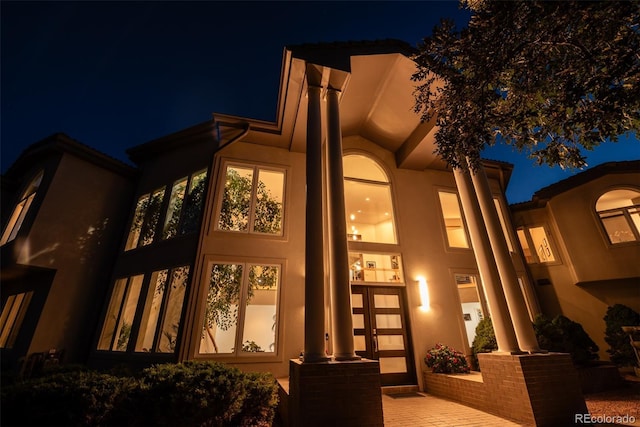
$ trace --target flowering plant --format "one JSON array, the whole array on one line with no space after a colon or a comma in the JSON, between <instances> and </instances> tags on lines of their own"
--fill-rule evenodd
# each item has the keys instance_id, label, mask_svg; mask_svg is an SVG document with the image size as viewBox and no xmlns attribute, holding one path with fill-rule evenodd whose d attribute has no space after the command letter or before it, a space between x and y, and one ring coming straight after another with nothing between
<instances>
[{"instance_id":1,"label":"flowering plant","mask_svg":"<svg viewBox=\"0 0 640 427\"><path fill-rule=\"evenodd\" d=\"M438 343L436 346L428 351L424 359L427 366L431 368L433 373L469 373L470 369L465 356L461 353L442 344Z\"/></svg>"}]
</instances>

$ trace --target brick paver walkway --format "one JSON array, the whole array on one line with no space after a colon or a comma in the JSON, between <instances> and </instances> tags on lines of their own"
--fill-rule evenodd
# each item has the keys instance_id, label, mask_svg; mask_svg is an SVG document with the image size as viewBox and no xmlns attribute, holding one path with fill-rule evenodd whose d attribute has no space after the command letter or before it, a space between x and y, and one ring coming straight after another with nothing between
<instances>
[{"instance_id":1,"label":"brick paver walkway","mask_svg":"<svg viewBox=\"0 0 640 427\"><path fill-rule=\"evenodd\" d=\"M500 417L450 401L419 392L419 396L394 398L387 395L382 396L385 427L469 427L473 426L484 427L496 427L519 426L521 425Z\"/></svg>"}]
</instances>

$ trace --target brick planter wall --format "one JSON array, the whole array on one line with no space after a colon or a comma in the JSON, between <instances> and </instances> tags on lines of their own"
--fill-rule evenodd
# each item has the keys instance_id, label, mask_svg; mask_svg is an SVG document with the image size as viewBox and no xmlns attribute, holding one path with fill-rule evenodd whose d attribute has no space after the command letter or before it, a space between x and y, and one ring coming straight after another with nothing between
<instances>
[{"instance_id":1,"label":"brick planter wall","mask_svg":"<svg viewBox=\"0 0 640 427\"><path fill-rule=\"evenodd\" d=\"M463 374L455 375L424 373L425 390L429 393L465 404L527 425L548 426L556 426L573 425L574 415L588 413L580 388L579 378L568 354L554 354L517 355L486 353L478 355L482 373L482 381L475 381Z\"/></svg>"},{"instance_id":2,"label":"brick planter wall","mask_svg":"<svg viewBox=\"0 0 640 427\"><path fill-rule=\"evenodd\" d=\"M383 427L382 397L378 362L369 360L336 362L304 363L295 359L290 361L289 395L288 404L290 426L303 426L342 426Z\"/></svg>"}]
</instances>

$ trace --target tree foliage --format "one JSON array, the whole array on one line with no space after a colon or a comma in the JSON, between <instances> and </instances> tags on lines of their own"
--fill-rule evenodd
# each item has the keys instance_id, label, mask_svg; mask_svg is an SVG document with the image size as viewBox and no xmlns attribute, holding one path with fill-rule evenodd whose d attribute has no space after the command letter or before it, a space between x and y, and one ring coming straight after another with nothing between
<instances>
[{"instance_id":1,"label":"tree foliage","mask_svg":"<svg viewBox=\"0 0 640 427\"><path fill-rule=\"evenodd\" d=\"M528 153L537 163L581 168L587 164L581 149L590 150L604 141L615 141L623 133L640 130L640 2L525 1L463 0L462 4L473 12L468 27L458 31L452 21L444 20L418 45L419 53L414 56L418 68L412 78L417 84L415 92L415 110L423 120L435 119L439 128L435 136L436 152L454 167L467 168L467 157L472 167L476 165L483 147L502 141Z\"/></svg>"}]
</instances>

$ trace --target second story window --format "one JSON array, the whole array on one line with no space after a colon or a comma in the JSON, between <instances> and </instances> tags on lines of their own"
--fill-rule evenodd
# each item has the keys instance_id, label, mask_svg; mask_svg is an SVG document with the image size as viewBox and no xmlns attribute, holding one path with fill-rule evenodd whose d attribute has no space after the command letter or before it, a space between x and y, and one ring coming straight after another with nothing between
<instances>
[{"instance_id":1,"label":"second story window","mask_svg":"<svg viewBox=\"0 0 640 427\"><path fill-rule=\"evenodd\" d=\"M636 241L640 241L640 192L628 189L620 189L610 191L600 196L596 204L596 211L605 230L608 238L611 244L616 244Z\"/></svg>"},{"instance_id":2,"label":"second story window","mask_svg":"<svg viewBox=\"0 0 640 427\"><path fill-rule=\"evenodd\" d=\"M545 229L543 226L537 226L535 227L521 228L517 230L517 235L521 245L527 263L548 263L557 261L549 238Z\"/></svg>"},{"instance_id":3,"label":"second story window","mask_svg":"<svg viewBox=\"0 0 640 427\"><path fill-rule=\"evenodd\" d=\"M218 230L251 233L255 233L275 235L282 235L283 227L283 206L285 175L284 171L248 165L230 165L226 165L224 189L220 206L217 225Z\"/></svg>"},{"instance_id":4,"label":"second story window","mask_svg":"<svg viewBox=\"0 0 640 427\"><path fill-rule=\"evenodd\" d=\"M0 240L0 245L4 245L4 244L14 240L35 197L37 191L41 183L44 173L42 170L36 176L29 184L22 194L21 197L13 211Z\"/></svg>"},{"instance_id":5,"label":"second story window","mask_svg":"<svg viewBox=\"0 0 640 427\"><path fill-rule=\"evenodd\" d=\"M447 238L448 246L452 248L469 248L469 245L460 206L458 196L456 193L443 191L439 191L438 194L442 211Z\"/></svg>"},{"instance_id":6,"label":"second story window","mask_svg":"<svg viewBox=\"0 0 640 427\"><path fill-rule=\"evenodd\" d=\"M381 166L373 159L363 155L350 154L343 157L344 173L344 191L348 239L352 241L358 241L376 243L397 243L391 187L388 176Z\"/></svg>"},{"instance_id":7,"label":"second story window","mask_svg":"<svg viewBox=\"0 0 640 427\"><path fill-rule=\"evenodd\" d=\"M148 245L153 242L160 214L165 191L164 187L150 193L142 195L138 200L135 211L128 238L126 243L125 250L129 250L138 247Z\"/></svg>"}]
</instances>

